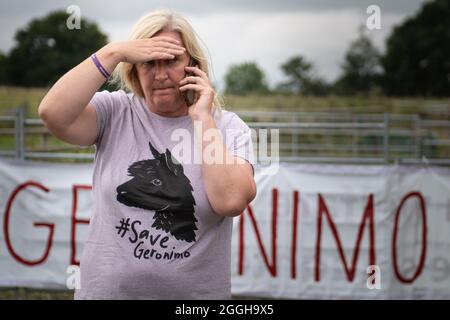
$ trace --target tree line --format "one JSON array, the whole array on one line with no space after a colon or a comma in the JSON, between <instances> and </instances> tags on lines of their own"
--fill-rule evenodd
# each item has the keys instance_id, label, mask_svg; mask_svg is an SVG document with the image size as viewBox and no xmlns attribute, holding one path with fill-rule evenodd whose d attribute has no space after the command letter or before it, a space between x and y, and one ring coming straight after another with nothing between
<instances>
[{"instance_id":1,"label":"tree line","mask_svg":"<svg viewBox=\"0 0 450 320\"><path fill-rule=\"evenodd\" d=\"M284 63L280 67L287 80L278 84L273 88L269 88L264 73L254 61L231 66L225 77L226 87L225 92L235 94L246 94L250 93L265 94L270 93L297 94L323 96L331 94L342 95L358 95L385 94L391 96L433 96L437 97L450 96L450 0L433 0L425 3L416 15L408 18L393 29L386 41L386 51L383 55L373 44L364 27L359 28L358 37L351 42L341 65L339 77L333 82L328 82L315 74L313 63L301 55L294 56Z\"/></svg>"},{"instance_id":2,"label":"tree line","mask_svg":"<svg viewBox=\"0 0 450 320\"><path fill-rule=\"evenodd\" d=\"M432 0L424 3L418 12L394 28L386 41L386 50L383 54L374 46L364 27L360 27L357 38L351 42L341 65L340 75L335 81L329 82L317 75L312 61L300 54L292 57L280 66L286 80L270 88L264 72L256 63L251 61L230 66L225 76L225 92L231 94L297 94L323 96L331 94L344 95L355 95L384 94L394 96L432 96L441 97L450 95L450 18L450 0ZM52 85L59 77L108 42L107 36L99 29L96 23L81 19L81 30L69 30L66 25L68 14L63 11L55 11L42 18L33 20L24 28L17 31L15 35L15 45L8 54L0 52L0 85L7 85L27 87L46 87Z\"/></svg>"}]
</instances>

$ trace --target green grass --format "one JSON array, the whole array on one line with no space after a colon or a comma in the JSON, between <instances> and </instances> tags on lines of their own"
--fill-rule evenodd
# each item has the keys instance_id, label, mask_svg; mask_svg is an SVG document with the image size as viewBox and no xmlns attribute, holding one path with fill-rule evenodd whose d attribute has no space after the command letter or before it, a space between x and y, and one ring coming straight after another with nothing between
<instances>
[{"instance_id":1,"label":"green grass","mask_svg":"<svg viewBox=\"0 0 450 320\"><path fill-rule=\"evenodd\" d=\"M19 287L14 288L0 288L0 300L73 300L73 291L65 290L53 290L35 289Z\"/></svg>"},{"instance_id":2,"label":"green grass","mask_svg":"<svg viewBox=\"0 0 450 320\"><path fill-rule=\"evenodd\" d=\"M450 113L450 98L439 99L419 98L390 98L382 96L357 97L338 97L334 96L326 97L307 97L295 95L274 95L268 96L254 95L244 96L226 95L224 98L226 109L235 111L242 110L267 111L287 111L322 112L327 111L338 112L371 113L389 112L390 113L430 115L436 113L431 111L430 107L434 105L439 105L446 111L447 117ZM27 105L27 117L36 118L38 105L48 90L44 88L28 88L6 87L0 86L0 113L4 113L20 105Z\"/></svg>"},{"instance_id":3,"label":"green grass","mask_svg":"<svg viewBox=\"0 0 450 320\"><path fill-rule=\"evenodd\" d=\"M14 108L18 106L22 105L26 106L26 113L27 117L34 118L38 118L37 108L40 102L46 94L47 89L37 88L28 88L8 87L0 86L0 114L8 114Z\"/></svg>"},{"instance_id":4,"label":"green grass","mask_svg":"<svg viewBox=\"0 0 450 320\"><path fill-rule=\"evenodd\" d=\"M74 291L66 290L51 290L35 289L19 287L14 288L0 288L0 300L73 300ZM246 296L232 296L232 300L266 300L271 298L252 297Z\"/></svg>"},{"instance_id":5,"label":"green grass","mask_svg":"<svg viewBox=\"0 0 450 320\"><path fill-rule=\"evenodd\" d=\"M450 98L442 99L406 98L391 98L382 96L366 97L337 97L333 96L327 97L281 96L283 95L267 96L224 96L226 109L231 110L278 111L324 112L328 111L332 112L369 113L385 113L383 112L402 114L417 114L427 117L432 117L437 113L442 117L442 112L447 115L447 120L450 114ZM441 111L437 112L433 106L439 105Z\"/></svg>"}]
</instances>

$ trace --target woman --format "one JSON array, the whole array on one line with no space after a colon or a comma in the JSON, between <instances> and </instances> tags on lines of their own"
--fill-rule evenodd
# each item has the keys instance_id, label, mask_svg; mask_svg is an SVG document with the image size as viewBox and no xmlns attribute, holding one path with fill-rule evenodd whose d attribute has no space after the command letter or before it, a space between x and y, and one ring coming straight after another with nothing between
<instances>
[{"instance_id":1,"label":"woman","mask_svg":"<svg viewBox=\"0 0 450 320\"><path fill-rule=\"evenodd\" d=\"M149 13L140 19L133 28L129 41L109 43L59 79L43 99L39 107L39 114L46 126L54 135L67 142L83 146L96 145L93 179L94 202L88 237L81 260L81 286L75 293L75 299L230 299L230 261L232 217L239 215L256 195L256 186L253 177L251 137L249 127L233 113L222 110L208 77L208 64L189 23L179 15L163 10ZM114 70L115 79L128 91L96 92Z\"/></svg>"}]
</instances>

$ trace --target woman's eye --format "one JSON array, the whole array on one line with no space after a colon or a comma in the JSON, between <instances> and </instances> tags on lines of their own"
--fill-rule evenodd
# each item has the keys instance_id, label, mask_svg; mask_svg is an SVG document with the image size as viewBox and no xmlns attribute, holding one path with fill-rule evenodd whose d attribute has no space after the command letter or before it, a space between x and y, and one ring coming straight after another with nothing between
<instances>
[{"instance_id":1,"label":"woman's eye","mask_svg":"<svg viewBox=\"0 0 450 320\"><path fill-rule=\"evenodd\" d=\"M150 182L156 186L158 186L162 185L162 184L161 180L160 180L156 178L154 179Z\"/></svg>"}]
</instances>

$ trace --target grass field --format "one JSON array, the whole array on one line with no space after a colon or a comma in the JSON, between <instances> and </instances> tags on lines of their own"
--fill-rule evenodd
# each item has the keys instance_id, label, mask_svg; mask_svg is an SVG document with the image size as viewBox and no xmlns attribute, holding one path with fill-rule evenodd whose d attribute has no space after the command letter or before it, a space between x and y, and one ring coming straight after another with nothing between
<instances>
[{"instance_id":1,"label":"grass field","mask_svg":"<svg viewBox=\"0 0 450 320\"><path fill-rule=\"evenodd\" d=\"M0 300L73 300L73 291L53 290L32 289L28 288L0 288Z\"/></svg>"},{"instance_id":2,"label":"grass field","mask_svg":"<svg viewBox=\"0 0 450 320\"><path fill-rule=\"evenodd\" d=\"M443 115L450 116L450 98L443 99L407 98L390 98L381 96L365 97L308 97L292 95L292 96L275 95L271 96L257 96L253 95L245 96L229 96L224 96L226 109L234 111L241 110L266 111L292 111L315 112L324 111L341 112L364 113L380 113L387 112L391 113L408 114L414 113L428 117L435 116L441 118ZM36 88L27 88L5 87L0 87L0 113L5 114L10 110L20 105L25 105L27 108L27 117L37 117L37 108L40 102L45 95L48 89Z\"/></svg>"}]
</instances>

